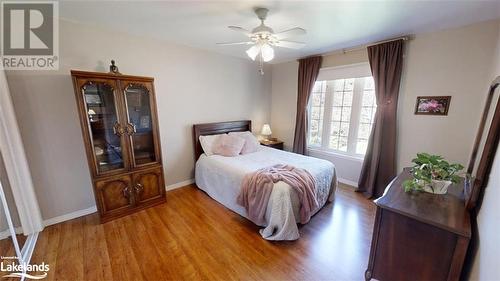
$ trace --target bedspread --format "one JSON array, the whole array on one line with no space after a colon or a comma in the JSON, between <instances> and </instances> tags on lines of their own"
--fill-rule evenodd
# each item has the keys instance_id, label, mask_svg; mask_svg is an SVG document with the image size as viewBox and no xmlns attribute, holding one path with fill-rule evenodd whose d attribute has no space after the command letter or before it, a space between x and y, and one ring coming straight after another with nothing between
<instances>
[{"instance_id":1,"label":"bedspread","mask_svg":"<svg viewBox=\"0 0 500 281\"><path fill-rule=\"evenodd\" d=\"M315 179L316 197L318 206L311 214L318 212L327 201L333 201L337 180L334 166L331 162L324 160L283 151L263 146L260 151L234 157L227 157L216 155L208 156L202 155L196 163L195 176L197 186L204 191L211 197L233 211L248 219L248 216L245 209L237 203L237 198L240 192L242 181L245 175L259 169L279 164L286 164L307 170ZM268 204L265 223L259 225L266 228L259 230L262 237L269 240L295 240L299 238L299 233L297 225L300 219L299 213L300 205L296 192L287 184L282 181L275 183Z\"/></svg>"}]
</instances>

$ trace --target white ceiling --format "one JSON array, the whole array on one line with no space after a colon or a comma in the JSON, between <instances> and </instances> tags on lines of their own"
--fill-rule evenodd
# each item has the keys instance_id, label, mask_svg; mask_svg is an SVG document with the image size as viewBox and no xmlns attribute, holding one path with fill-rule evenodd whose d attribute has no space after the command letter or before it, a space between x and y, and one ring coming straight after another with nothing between
<instances>
[{"instance_id":1,"label":"white ceiling","mask_svg":"<svg viewBox=\"0 0 500 281\"><path fill-rule=\"evenodd\" d=\"M413 34L460 26L491 19L500 18L500 1L317 1L164 1L104 2L90 1L60 2L60 16L68 20L105 27L130 33L145 36L238 57L246 58L245 50L249 46L217 46L215 42L245 41L245 36L228 29L227 25L235 25L250 29L258 25L259 21L253 12L254 7L265 7L270 9L266 24L273 28L275 32L298 26L307 29L307 34L293 39L307 44L304 48L297 50L279 48L275 51L276 57L273 63L291 60L308 55L328 52L407 34Z\"/></svg>"}]
</instances>

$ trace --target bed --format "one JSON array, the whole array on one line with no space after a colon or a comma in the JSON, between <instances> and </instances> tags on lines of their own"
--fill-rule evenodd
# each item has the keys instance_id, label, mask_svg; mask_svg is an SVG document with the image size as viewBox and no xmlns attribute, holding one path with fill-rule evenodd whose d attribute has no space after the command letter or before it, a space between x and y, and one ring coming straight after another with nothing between
<instances>
[{"instance_id":1,"label":"bed","mask_svg":"<svg viewBox=\"0 0 500 281\"><path fill-rule=\"evenodd\" d=\"M218 155L205 156L199 140L199 136L220 134L230 132L251 131L251 120L240 121L200 124L193 125L193 140L195 148L195 175L196 185L212 198L243 217L248 218L245 209L237 203L237 198L240 192L242 179L248 173L277 164L288 164L300 168L305 169L312 175L316 182L316 195L319 205L312 213L316 213L328 202L333 202L337 181L334 165L328 161L301 155L263 146L256 152L234 157L226 157ZM277 182L273 188L266 211L266 223L260 226L265 227L259 231L263 238L270 240L295 240L299 238L299 233L297 225L297 221L300 205L297 194L289 185L283 182Z\"/></svg>"}]
</instances>

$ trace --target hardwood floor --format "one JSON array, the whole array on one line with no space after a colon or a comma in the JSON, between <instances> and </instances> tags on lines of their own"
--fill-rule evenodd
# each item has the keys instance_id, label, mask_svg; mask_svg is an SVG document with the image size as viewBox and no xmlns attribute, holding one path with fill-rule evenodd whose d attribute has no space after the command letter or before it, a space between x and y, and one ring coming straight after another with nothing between
<instances>
[{"instance_id":1,"label":"hardwood floor","mask_svg":"<svg viewBox=\"0 0 500 281\"><path fill-rule=\"evenodd\" d=\"M257 226L222 206L194 186L188 186L167 193L167 203L105 224L98 224L98 216L94 214L48 227L41 233L31 264L44 262L50 265L50 271L46 280L239 280L362 280L367 265L375 210L373 203L344 185L338 188L335 202L328 204L306 225L300 227L301 239L291 242L269 242L260 237Z\"/></svg>"}]
</instances>

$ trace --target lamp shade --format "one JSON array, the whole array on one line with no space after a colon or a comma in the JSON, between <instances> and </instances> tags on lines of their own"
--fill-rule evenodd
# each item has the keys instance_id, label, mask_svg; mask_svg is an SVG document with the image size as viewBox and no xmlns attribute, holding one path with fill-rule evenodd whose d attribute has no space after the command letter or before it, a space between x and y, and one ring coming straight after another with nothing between
<instances>
[{"instance_id":1,"label":"lamp shade","mask_svg":"<svg viewBox=\"0 0 500 281\"><path fill-rule=\"evenodd\" d=\"M268 136L272 134L272 132L269 124L264 124L261 131L261 135L265 135Z\"/></svg>"},{"instance_id":2,"label":"lamp shade","mask_svg":"<svg viewBox=\"0 0 500 281\"><path fill-rule=\"evenodd\" d=\"M253 46L246 51L247 55L253 60L255 60L255 59L259 53L260 51L260 47L257 45L255 45Z\"/></svg>"},{"instance_id":3,"label":"lamp shade","mask_svg":"<svg viewBox=\"0 0 500 281\"><path fill-rule=\"evenodd\" d=\"M249 57L253 60L255 61L255 60L259 54L261 55L261 59L265 62L267 62L271 61L274 57L274 51L272 47L272 46L267 43L258 43L249 48L246 52Z\"/></svg>"},{"instance_id":4,"label":"lamp shade","mask_svg":"<svg viewBox=\"0 0 500 281\"><path fill-rule=\"evenodd\" d=\"M268 44L263 44L261 48L261 52L262 56L264 62L268 62L272 60L274 57L274 51L272 47Z\"/></svg>"}]
</instances>

